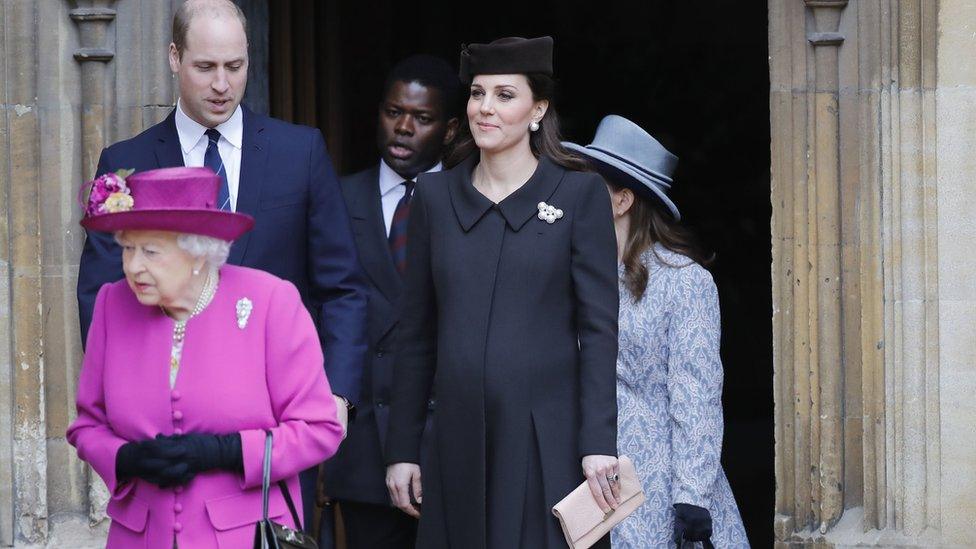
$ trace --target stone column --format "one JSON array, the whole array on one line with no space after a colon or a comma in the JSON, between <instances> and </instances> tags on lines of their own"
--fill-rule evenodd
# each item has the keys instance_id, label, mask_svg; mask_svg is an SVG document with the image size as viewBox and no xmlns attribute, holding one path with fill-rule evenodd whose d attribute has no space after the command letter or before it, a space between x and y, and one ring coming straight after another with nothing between
<instances>
[{"instance_id":1,"label":"stone column","mask_svg":"<svg viewBox=\"0 0 976 549\"><path fill-rule=\"evenodd\" d=\"M118 14L114 8L115 0L95 0L69 10L69 17L78 26L79 46L72 55L80 65L80 85L81 107L80 120L81 134L82 182L94 177L99 157L103 148L110 144L106 132L109 125L106 114L111 109L106 92L107 65L115 56L115 38L111 24ZM96 522L104 518L103 511L108 499L108 494L103 482L87 468L81 468L87 473L88 483L87 495L89 512L92 521ZM65 462L77 465L73 449L62 447L69 454ZM67 394L73 395L74 384L69 384ZM77 374L77 368L67 367L67 371ZM68 425L65 421L60 427L66 429ZM85 475L79 475L78 479L84 479Z\"/></svg>"},{"instance_id":2,"label":"stone column","mask_svg":"<svg viewBox=\"0 0 976 549\"><path fill-rule=\"evenodd\" d=\"M975 341L976 312L956 307L956 299L976 304L976 282L962 289L956 280L972 280L972 271L956 270L957 256L972 257L959 247L972 224L960 205L976 199L972 181L971 136L976 130L976 103L964 91L972 82L975 39L971 31L976 0L808 0L800 2L770 2L774 319L777 482L775 531L778 546L922 545L934 547L976 543L972 529L959 526L976 509L975 436L961 431L966 407L976 389L975 344L961 348L958 340ZM946 284L955 291L949 300L941 292ZM945 444L951 444L954 462L944 454ZM950 386L953 399L949 406L943 396ZM951 365L952 380L945 378L944 365ZM952 107L940 105L943 92Z\"/></svg>"}]
</instances>

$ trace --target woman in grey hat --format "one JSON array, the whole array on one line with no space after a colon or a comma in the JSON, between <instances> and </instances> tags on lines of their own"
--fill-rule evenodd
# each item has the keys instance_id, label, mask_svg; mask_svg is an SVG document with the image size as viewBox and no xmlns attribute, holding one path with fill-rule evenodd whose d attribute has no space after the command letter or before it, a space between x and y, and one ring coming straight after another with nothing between
<instances>
[{"instance_id":1,"label":"woman in grey hat","mask_svg":"<svg viewBox=\"0 0 976 549\"><path fill-rule=\"evenodd\" d=\"M723 373L719 352L721 330L717 290L709 272L703 266L710 261L694 244L689 232L679 224L680 212L667 195L678 159L644 130L627 119L612 114L601 121L593 142L585 147L565 142L568 149L585 155L609 183L616 235L620 292L619 351L617 362L618 453L633 458L648 501L613 530L611 537L614 548L665 547L692 541L723 548L749 547L734 498L720 463L723 428L721 396Z\"/></svg>"}]
</instances>

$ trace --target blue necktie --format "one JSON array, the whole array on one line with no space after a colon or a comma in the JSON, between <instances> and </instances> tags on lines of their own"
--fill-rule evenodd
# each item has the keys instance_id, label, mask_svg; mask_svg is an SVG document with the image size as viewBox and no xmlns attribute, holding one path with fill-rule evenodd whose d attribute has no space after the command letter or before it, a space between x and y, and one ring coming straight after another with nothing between
<instances>
[{"instance_id":1,"label":"blue necktie","mask_svg":"<svg viewBox=\"0 0 976 549\"><path fill-rule=\"evenodd\" d=\"M211 168L222 179L218 193L217 203L218 209L228 211L232 210L230 202L228 181L223 161L219 153L218 144L221 134L214 128L210 128L205 133L209 140L204 159L204 166Z\"/></svg>"}]
</instances>

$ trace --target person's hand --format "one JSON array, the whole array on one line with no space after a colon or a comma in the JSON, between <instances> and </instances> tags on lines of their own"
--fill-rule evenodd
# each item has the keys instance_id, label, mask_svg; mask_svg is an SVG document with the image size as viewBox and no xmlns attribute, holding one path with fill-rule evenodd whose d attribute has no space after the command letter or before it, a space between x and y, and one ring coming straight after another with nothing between
<instances>
[{"instance_id":1,"label":"person's hand","mask_svg":"<svg viewBox=\"0 0 976 549\"><path fill-rule=\"evenodd\" d=\"M587 455L582 460L582 468L593 497L604 514L616 509L620 505L619 475L619 469L617 457L602 455Z\"/></svg>"},{"instance_id":2,"label":"person's hand","mask_svg":"<svg viewBox=\"0 0 976 549\"><path fill-rule=\"evenodd\" d=\"M348 407L349 403L347 399L341 396L333 394L333 397L336 403L337 418L342 427L343 431L342 438L345 439L348 432Z\"/></svg>"},{"instance_id":3,"label":"person's hand","mask_svg":"<svg viewBox=\"0 0 976 549\"><path fill-rule=\"evenodd\" d=\"M681 503L673 504L675 513L673 541L680 546L683 540L698 542L708 541L712 534L712 520L708 510L697 506Z\"/></svg>"},{"instance_id":4,"label":"person's hand","mask_svg":"<svg viewBox=\"0 0 976 549\"><path fill-rule=\"evenodd\" d=\"M162 444L183 450L183 460L187 465L189 477L184 476L182 484L184 484L197 474L215 469L220 469L235 472L243 472L243 461L241 439L239 433L233 433L226 435L219 435L191 433L191 434L167 436L159 435L155 439Z\"/></svg>"},{"instance_id":5,"label":"person's hand","mask_svg":"<svg viewBox=\"0 0 976 549\"><path fill-rule=\"evenodd\" d=\"M386 484L390 494L391 502L402 511L415 518L420 518L420 511L419 507L422 501L421 471L419 465L412 463L395 463L387 466ZM412 495L414 500L410 501Z\"/></svg>"},{"instance_id":6,"label":"person's hand","mask_svg":"<svg viewBox=\"0 0 976 549\"><path fill-rule=\"evenodd\" d=\"M176 479L182 478L186 473L188 468L185 462L185 450L155 439L150 440L127 442L116 453L116 476L121 483L136 477L166 488Z\"/></svg>"}]
</instances>

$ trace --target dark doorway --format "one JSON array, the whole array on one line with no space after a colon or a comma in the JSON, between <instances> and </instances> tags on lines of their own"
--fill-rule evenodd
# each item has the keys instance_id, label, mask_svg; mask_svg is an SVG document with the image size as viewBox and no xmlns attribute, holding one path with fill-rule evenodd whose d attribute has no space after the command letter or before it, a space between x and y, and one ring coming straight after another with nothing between
<instances>
[{"instance_id":1,"label":"dark doorway","mask_svg":"<svg viewBox=\"0 0 976 549\"><path fill-rule=\"evenodd\" d=\"M641 124L681 158L673 195L687 222L718 257L711 269L719 289L723 316L724 401L726 425L723 461L753 546L771 547L774 500L769 168L770 164L766 2L643 0L630 2L542 1L505 8L498 4L375 1L370 3L302 0L270 1L271 114L322 128L340 173L350 173L379 162L374 143L376 108L386 71L399 59L413 53L436 53L456 65L461 43L489 41L498 37L552 35L556 42L555 67L562 88L558 103L567 139L587 143L603 114L621 114Z\"/></svg>"}]
</instances>

